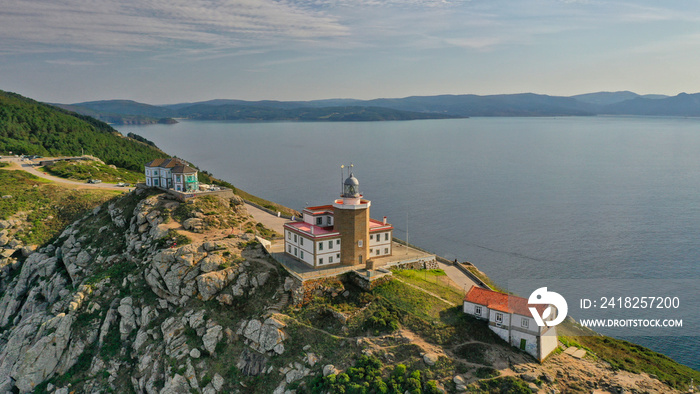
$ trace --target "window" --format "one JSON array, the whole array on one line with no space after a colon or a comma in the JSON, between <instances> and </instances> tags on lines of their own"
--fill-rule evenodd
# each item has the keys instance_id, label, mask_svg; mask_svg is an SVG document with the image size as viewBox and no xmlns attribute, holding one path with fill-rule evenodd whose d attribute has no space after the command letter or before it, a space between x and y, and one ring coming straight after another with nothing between
<instances>
[{"instance_id":1,"label":"window","mask_svg":"<svg viewBox=\"0 0 700 394\"><path fill-rule=\"evenodd\" d=\"M482 309L481 306L476 306L475 305L474 310L475 315L480 316L481 316Z\"/></svg>"},{"instance_id":2,"label":"window","mask_svg":"<svg viewBox=\"0 0 700 394\"><path fill-rule=\"evenodd\" d=\"M292 254L290 253L292 253L292 249L291 245L288 245L288 253Z\"/></svg>"},{"instance_id":3,"label":"window","mask_svg":"<svg viewBox=\"0 0 700 394\"><path fill-rule=\"evenodd\" d=\"M323 258L319 258L319 265L322 265L323 263Z\"/></svg>"},{"instance_id":4,"label":"window","mask_svg":"<svg viewBox=\"0 0 700 394\"><path fill-rule=\"evenodd\" d=\"M182 181L182 176L180 175L176 175L176 182L181 183Z\"/></svg>"},{"instance_id":5,"label":"window","mask_svg":"<svg viewBox=\"0 0 700 394\"><path fill-rule=\"evenodd\" d=\"M373 240L373 237L375 236L371 235L370 236L370 240Z\"/></svg>"},{"instance_id":6,"label":"window","mask_svg":"<svg viewBox=\"0 0 700 394\"><path fill-rule=\"evenodd\" d=\"M498 323L503 323L503 314L501 313L496 313L495 317L495 321Z\"/></svg>"},{"instance_id":7,"label":"window","mask_svg":"<svg viewBox=\"0 0 700 394\"><path fill-rule=\"evenodd\" d=\"M385 241L389 240L389 233L387 233L389 232L385 233Z\"/></svg>"},{"instance_id":8,"label":"window","mask_svg":"<svg viewBox=\"0 0 700 394\"><path fill-rule=\"evenodd\" d=\"M331 249L333 248L333 243L332 241L328 241L328 248Z\"/></svg>"},{"instance_id":9,"label":"window","mask_svg":"<svg viewBox=\"0 0 700 394\"><path fill-rule=\"evenodd\" d=\"M373 248L370 248L370 253L371 253L375 250Z\"/></svg>"},{"instance_id":10,"label":"window","mask_svg":"<svg viewBox=\"0 0 700 394\"><path fill-rule=\"evenodd\" d=\"M358 243L358 247L362 247L363 245L363 240L359 240Z\"/></svg>"},{"instance_id":11,"label":"window","mask_svg":"<svg viewBox=\"0 0 700 394\"><path fill-rule=\"evenodd\" d=\"M157 170L153 170L153 175L156 176L158 175L158 171Z\"/></svg>"},{"instance_id":12,"label":"window","mask_svg":"<svg viewBox=\"0 0 700 394\"><path fill-rule=\"evenodd\" d=\"M329 262L328 260L329 264L332 263L333 263L333 257L331 256L329 256Z\"/></svg>"},{"instance_id":13,"label":"window","mask_svg":"<svg viewBox=\"0 0 700 394\"><path fill-rule=\"evenodd\" d=\"M323 250L323 242L319 242L318 245L318 250L321 251Z\"/></svg>"},{"instance_id":14,"label":"window","mask_svg":"<svg viewBox=\"0 0 700 394\"><path fill-rule=\"evenodd\" d=\"M522 318L521 321L521 327L528 328L529 326L529 320L526 318Z\"/></svg>"},{"instance_id":15,"label":"window","mask_svg":"<svg viewBox=\"0 0 700 394\"><path fill-rule=\"evenodd\" d=\"M294 255L297 256L297 252L298 254L297 249L295 246L294 251Z\"/></svg>"},{"instance_id":16,"label":"window","mask_svg":"<svg viewBox=\"0 0 700 394\"><path fill-rule=\"evenodd\" d=\"M377 249L376 252L377 257L380 253L380 249Z\"/></svg>"},{"instance_id":17,"label":"window","mask_svg":"<svg viewBox=\"0 0 700 394\"><path fill-rule=\"evenodd\" d=\"M384 254L389 254L389 249L387 248L384 249Z\"/></svg>"},{"instance_id":18,"label":"window","mask_svg":"<svg viewBox=\"0 0 700 394\"><path fill-rule=\"evenodd\" d=\"M336 241L336 245L340 245L340 239L337 239Z\"/></svg>"},{"instance_id":19,"label":"window","mask_svg":"<svg viewBox=\"0 0 700 394\"><path fill-rule=\"evenodd\" d=\"M338 254L340 253L336 254L337 259L340 259L340 254Z\"/></svg>"},{"instance_id":20,"label":"window","mask_svg":"<svg viewBox=\"0 0 700 394\"><path fill-rule=\"evenodd\" d=\"M297 242L297 236L298 235L294 234L294 242Z\"/></svg>"},{"instance_id":21,"label":"window","mask_svg":"<svg viewBox=\"0 0 700 394\"><path fill-rule=\"evenodd\" d=\"M300 258L303 259L304 257L304 255L303 250L300 250Z\"/></svg>"},{"instance_id":22,"label":"window","mask_svg":"<svg viewBox=\"0 0 700 394\"><path fill-rule=\"evenodd\" d=\"M302 237L300 237L300 245L303 245L304 238Z\"/></svg>"},{"instance_id":23,"label":"window","mask_svg":"<svg viewBox=\"0 0 700 394\"><path fill-rule=\"evenodd\" d=\"M322 217L318 217L316 220L316 225L317 225L321 226L323 223L323 219Z\"/></svg>"},{"instance_id":24,"label":"window","mask_svg":"<svg viewBox=\"0 0 700 394\"><path fill-rule=\"evenodd\" d=\"M146 169L145 172L146 175L150 175L150 170L148 169Z\"/></svg>"},{"instance_id":25,"label":"window","mask_svg":"<svg viewBox=\"0 0 700 394\"><path fill-rule=\"evenodd\" d=\"M287 232L288 236L288 239L291 240L291 234L292 236L291 232Z\"/></svg>"},{"instance_id":26,"label":"window","mask_svg":"<svg viewBox=\"0 0 700 394\"><path fill-rule=\"evenodd\" d=\"M153 185L155 186L159 186L159 180L158 178L154 178L153 181Z\"/></svg>"}]
</instances>

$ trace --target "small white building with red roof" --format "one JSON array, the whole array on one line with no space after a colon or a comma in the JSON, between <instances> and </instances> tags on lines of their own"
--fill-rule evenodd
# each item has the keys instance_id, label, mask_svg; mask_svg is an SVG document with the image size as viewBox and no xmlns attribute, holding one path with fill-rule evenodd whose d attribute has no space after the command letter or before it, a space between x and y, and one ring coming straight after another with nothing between
<instances>
[{"instance_id":1,"label":"small white building with red roof","mask_svg":"<svg viewBox=\"0 0 700 394\"><path fill-rule=\"evenodd\" d=\"M284 225L285 253L315 268L341 264L349 266L363 264L369 259L390 256L392 252L393 226L387 223L385 217L381 221L369 218L370 201L363 198L359 191L359 183L352 173L343 183L343 195L332 204L308 207L302 211L302 220L289 222Z\"/></svg>"},{"instance_id":2,"label":"small white building with red roof","mask_svg":"<svg viewBox=\"0 0 700 394\"><path fill-rule=\"evenodd\" d=\"M555 327L546 326L542 327L538 326L528 307L535 307L542 317L546 308L552 308L552 313L544 320L553 320L556 316L556 309L553 305L537 304L528 304L528 300L524 298L474 286L472 286L465 296L462 309L465 313L488 322L489 328L505 341L533 356L539 361L544 360L558 345L557 335Z\"/></svg>"}]
</instances>

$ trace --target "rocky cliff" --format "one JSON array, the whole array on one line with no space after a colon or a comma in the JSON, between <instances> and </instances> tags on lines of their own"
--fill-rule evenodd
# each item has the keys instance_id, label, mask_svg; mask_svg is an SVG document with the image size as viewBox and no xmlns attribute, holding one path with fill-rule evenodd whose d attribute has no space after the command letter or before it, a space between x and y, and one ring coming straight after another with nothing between
<instances>
[{"instance_id":1,"label":"rocky cliff","mask_svg":"<svg viewBox=\"0 0 700 394\"><path fill-rule=\"evenodd\" d=\"M4 222L1 242L10 246L3 256L0 307L0 392L17 390L24 392L51 390L61 392L78 383L82 392L101 392L106 390L146 392L219 392L225 388L224 378L209 367L225 344L240 342L259 355L284 353L285 323L275 318L274 310L267 307L277 303L281 297L283 283L276 267L265 259L249 233L230 235L215 242L202 239L180 246L171 229L179 226L166 213L180 205L162 195L147 196L139 189L135 194L96 208L90 214L68 226L55 241L34 251L11 238L12 222ZM246 319L225 322L207 309L208 303L234 308L258 295L262 302L256 302ZM243 222L247 215L239 198L220 203ZM260 368L248 367L249 362L255 364L257 356L244 355L239 364L246 372L257 374Z\"/></svg>"},{"instance_id":2,"label":"rocky cliff","mask_svg":"<svg viewBox=\"0 0 700 394\"><path fill-rule=\"evenodd\" d=\"M270 233L249 217L241 199L204 198L187 205L151 191L138 189L132 193L105 203L68 226L51 241L37 248L23 245L15 236L25 222L16 218L0 222L0 393L20 392L81 393L133 392L140 393L334 392L350 388L359 392L550 392L631 391L655 393L675 392L653 376L617 371L596 358L575 359L562 352L541 365L528 356L497 341L481 323L467 319L456 309L437 303L436 315L426 320L410 309L410 302L431 297L400 283L368 293L338 279L308 282L301 286L263 252L252 233ZM294 307L288 305L291 298L303 299L306 305Z\"/></svg>"}]
</instances>

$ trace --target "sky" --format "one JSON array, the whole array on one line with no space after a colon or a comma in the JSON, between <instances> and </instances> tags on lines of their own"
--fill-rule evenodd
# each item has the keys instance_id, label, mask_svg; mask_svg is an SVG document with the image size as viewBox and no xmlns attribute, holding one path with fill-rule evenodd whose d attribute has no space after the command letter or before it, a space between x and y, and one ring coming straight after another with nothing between
<instances>
[{"instance_id":1,"label":"sky","mask_svg":"<svg viewBox=\"0 0 700 394\"><path fill-rule=\"evenodd\" d=\"M700 2L693 0L656 1L575 0L134 0L0 0L0 88L46 102L65 103L112 99L129 99L152 104L192 102L219 98L253 100L304 100L338 98L370 99L443 94L499 94L528 92L564 96L601 91L629 90L641 94L700 93Z\"/></svg>"}]
</instances>

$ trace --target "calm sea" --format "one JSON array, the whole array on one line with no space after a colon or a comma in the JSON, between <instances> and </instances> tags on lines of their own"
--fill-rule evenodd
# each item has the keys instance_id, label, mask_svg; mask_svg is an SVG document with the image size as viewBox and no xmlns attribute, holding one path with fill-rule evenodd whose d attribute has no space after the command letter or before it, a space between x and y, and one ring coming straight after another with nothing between
<instances>
[{"instance_id":1,"label":"calm sea","mask_svg":"<svg viewBox=\"0 0 700 394\"><path fill-rule=\"evenodd\" d=\"M559 279L653 279L662 284L671 279L685 279L684 287L667 288L668 296L699 293L700 263L700 119L620 117L575 117L567 118L482 118L396 122L336 123L247 123L183 121L175 125L121 126L122 133L134 132L155 142L161 149L190 161L250 193L299 210L308 205L326 204L338 196L341 186L341 164L352 164L364 196L372 201L372 217L386 216L396 229L396 236L447 258L473 262L500 285L520 293L522 289L509 287L509 282L524 278L546 280L553 291ZM696 298L680 306L686 320L682 336L627 337L700 370L700 306ZM612 288L589 294L594 297L615 293Z\"/></svg>"}]
</instances>

